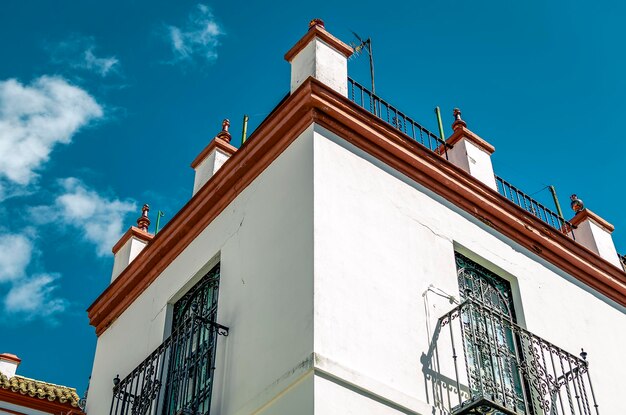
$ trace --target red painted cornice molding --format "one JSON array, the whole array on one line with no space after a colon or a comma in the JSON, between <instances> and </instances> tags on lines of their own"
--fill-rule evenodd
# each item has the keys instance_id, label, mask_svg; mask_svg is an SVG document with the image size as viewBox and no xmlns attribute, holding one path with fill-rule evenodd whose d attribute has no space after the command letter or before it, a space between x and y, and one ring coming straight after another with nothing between
<instances>
[{"instance_id":1,"label":"red painted cornice molding","mask_svg":"<svg viewBox=\"0 0 626 415\"><path fill-rule=\"evenodd\" d=\"M614 226L610 223L590 210L586 208L576 213L574 217L569 221L573 226L577 226L581 223L586 219L588 219L594 222L607 231L607 232L612 233L614 230Z\"/></svg>"},{"instance_id":2,"label":"red painted cornice molding","mask_svg":"<svg viewBox=\"0 0 626 415\"><path fill-rule=\"evenodd\" d=\"M486 141L463 125L455 127L453 134L445 142L451 146L452 146L462 139L464 138L471 142L484 151L490 155L495 152L495 147Z\"/></svg>"},{"instance_id":3,"label":"red painted cornice molding","mask_svg":"<svg viewBox=\"0 0 626 415\"><path fill-rule=\"evenodd\" d=\"M238 149L225 140L219 137L215 137L201 152L194 160L191 164L191 167L195 169L214 149L218 149L223 152L229 156L232 156Z\"/></svg>"},{"instance_id":4,"label":"red painted cornice molding","mask_svg":"<svg viewBox=\"0 0 626 415\"><path fill-rule=\"evenodd\" d=\"M457 206L615 302L626 307L626 273L558 231L552 228L451 163L422 146L409 137L361 108L315 79L310 78L271 113L246 142L174 217L168 224L88 309L89 319L99 336L214 219L240 193L266 168L277 158L298 135L314 122L326 128Z\"/></svg>"},{"instance_id":5,"label":"red painted cornice molding","mask_svg":"<svg viewBox=\"0 0 626 415\"><path fill-rule=\"evenodd\" d=\"M17 364L18 366L21 362L21 360L17 355L9 353L1 353L0 356L0 360L4 360L13 362Z\"/></svg>"},{"instance_id":6,"label":"red painted cornice molding","mask_svg":"<svg viewBox=\"0 0 626 415\"><path fill-rule=\"evenodd\" d=\"M154 235L144 231L135 226L131 226L115 245L112 249L112 253L116 254L121 248L131 237L135 237L143 241L148 242L154 237Z\"/></svg>"},{"instance_id":7,"label":"red painted cornice molding","mask_svg":"<svg viewBox=\"0 0 626 415\"><path fill-rule=\"evenodd\" d=\"M213 220L244 189L282 153L293 140L313 122L313 114L311 106L312 82L307 81L276 108L235 153L153 239L135 259L105 290L88 309L88 318L99 336Z\"/></svg>"},{"instance_id":8,"label":"red painted cornice molding","mask_svg":"<svg viewBox=\"0 0 626 415\"><path fill-rule=\"evenodd\" d=\"M322 40L331 47L336 50L347 58L349 58L354 52L353 48L340 40L321 27L317 25L308 30L308 32L284 55L284 59L289 62L316 37Z\"/></svg>"}]
</instances>

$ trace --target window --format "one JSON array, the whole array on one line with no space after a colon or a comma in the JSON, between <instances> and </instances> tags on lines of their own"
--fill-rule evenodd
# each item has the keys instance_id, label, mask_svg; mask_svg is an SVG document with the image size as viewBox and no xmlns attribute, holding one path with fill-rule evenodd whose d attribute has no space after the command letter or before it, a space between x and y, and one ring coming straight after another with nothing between
<instances>
[{"instance_id":1,"label":"window","mask_svg":"<svg viewBox=\"0 0 626 415\"><path fill-rule=\"evenodd\" d=\"M516 323L516 319L510 283L461 254L456 253L456 261L459 287L462 300L467 300L470 305L461 312L461 317L466 361L471 399L485 398L505 408L516 408L516 412L525 413L525 392L528 388L521 379L518 364L520 360L517 353L519 341L514 334L512 325Z\"/></svg>"},{"instance_id":2,"label":"window","mask_svg":"<svg viewBox=\"0 0 626 415\"><path fill-rule=\"evenodd\" d=\"M173 315L172 334L177 340L172 343L167 382L165 414L208 414L210 409L215 355L218 331L221 327L216 324L220 268L219 263L207 274L187 293L175 303Z\"/></svg>"},{"instance_id":3,"label":"window","mask_svg":"<svg viewBox=\"0 0 626 415\"><path fill-rule=\"evenodd\" d=\"M228 335L228 328L216 323L220 268L219 264L212 269L174 305L172 334L123 379L114 378L113 397L110 415L208 415L210 410L217 339L217 335Z\"/></svg>"},{"instance_id":4,"label":"window","mask_svg":"<svg viewBox=\"0 0 626 415\"><path fill-rule=\"evenodd\" d=\"M434 339L441 356L450 356L449 364L441 366L437 357L435 373L448 385L453 385L451 390L459 400L448 397L448 402L440 401L442 412L460 415L598 415L598 407L592 387L586 353L581 350L580 358L517 324L511 286L509 282L461 254L455 253L457 276L462 302L440 318ZM454 374L454 378L449 377L450 372Z\"/></svg>"}]
</instances>

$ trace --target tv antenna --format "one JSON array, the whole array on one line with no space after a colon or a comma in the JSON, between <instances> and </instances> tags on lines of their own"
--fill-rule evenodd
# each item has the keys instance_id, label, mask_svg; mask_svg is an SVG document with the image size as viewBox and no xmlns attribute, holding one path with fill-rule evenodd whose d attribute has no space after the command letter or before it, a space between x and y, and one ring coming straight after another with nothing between
<instances>
[{"instance_id":1,"label":"tv antenna","mask_svg":"<svg viewBox=\"0 0 626 415\"><path fill-rule=\"evenodd\" d=\"M371 38L364 39L352 30L352 33L357 39L359 43L358 45L353 44L354 52L354 56L359 56L365 49L368 54L370 70L371 82L372 94L376 95L375 94L374 69L374 65Z\"/></svg>"}]
</instances>

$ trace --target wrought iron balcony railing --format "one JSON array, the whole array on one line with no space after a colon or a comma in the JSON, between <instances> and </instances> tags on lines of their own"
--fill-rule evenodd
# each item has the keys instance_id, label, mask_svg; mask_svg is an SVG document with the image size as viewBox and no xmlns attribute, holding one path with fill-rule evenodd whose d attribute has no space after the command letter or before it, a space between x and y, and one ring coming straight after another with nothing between
<instances>
[{"instance_id":1,"label":"wrought iron balcony railing","mask_svg":"<svg viewBox=\"0 0 626 415\"><path fill-rule=\"evenodd\" d=\"M476 414L521 415L599 415L598 408L592 387L585 352L581 352L582 359L560 348L514 323L510 318L472 299L468 299L439 319L438 331L435 339L438 358L438 372L445 374L459 398L451 396L449 412L454 415Z\"/></svg>"},{"instance_id":2,"label":"wrought iron balcony railing","mask_svg":"<svg viewBox=\"0 0 626 415\"><path fill-rule=\"evenodd\" d=\"M110 414L121 415L208 415L210 410L216 343L217 335L228 335L228 328L220 325L200 316L194 316L183 324L124 379L114 381L113 396Z\"/></svg>"},{"instance_id":3,"label":"wrought iron balcony railing","mask_svg":"<svg viewBox=\"0 0 626 415\"><path fill-rule=\"evenodd\" d=\"M495 177L499 193L506 198L517 205L535 216L556 230L561 232L575 240L574 230L574 226L556 213L523 192L497 175Z\"/></svg>"},{"instance_id":4,"label":"wrought iron balcony railing","mask_svg":"<svg viewBox=\"0 0 626 415\"><path fill-rule=\"evenodd\" d=\"M450 146L442 139L384 100L379 97L357 82L348 77L348 98L358 105L387 123L391 125L421 144L437 154L448 158L447 150Z\"/></svg>"}]
</instances>

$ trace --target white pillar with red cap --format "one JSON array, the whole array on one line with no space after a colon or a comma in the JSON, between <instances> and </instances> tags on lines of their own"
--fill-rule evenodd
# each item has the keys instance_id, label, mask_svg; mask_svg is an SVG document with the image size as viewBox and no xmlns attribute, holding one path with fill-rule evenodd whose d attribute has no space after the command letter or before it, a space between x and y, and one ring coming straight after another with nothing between
<instances>
[{"instance_id":1,"label":"white pillar with red cap","mask_svg":"<svg viewBox=\"0 0 626 415\"><path fill-rule=\"evenodd\" d=\"M17 356L13 354L7 353L0 353L0 373L4 375L9 379L15 376L18 367L22 360Z\"/></svg>"},{"instance_id":2,"label":"white pillar with red cap","mask_svg":"<svg viewBox=\"0 0 626 415\"><path fill-rule=\"evenodd\" d=\"M310 22L308 33L285 54L285 59L291 63L291 83L290 92L292 93L310 77L318 80L345 96L348 94L347 77L347 59L353 54L353 48L332 35L325 29L322 19L314 19Z\"/></svg>"},{"instance_id":3,"label":"white pillar with red cap","mask_svg":"<svg viewBox=\"0 0 626 415\"><path fill-rule=\"evenodd\" d=\"M193 191L193 196L197 193L221 167L238 149L230 144L231 136L229 131L230 123L228 119L224 119L222 123L222 129L197 157L190 165L195 171L195 175Z\"/></svg>"},{"instance_id":4,"label":"white pillar with red cap","mask_svg":"<svg viewBox=\"0 0 626 415\"><path fill-rule=\"evenodd\" d=\"M491 188L497 191L497 187L493 167L491 160L491 154L496 150L493 146L467 128L467 124L461 117L461 109L455 108L453 113L455 120L452 125L454 132L445 142L452 147L447 150L448 160Z\"/></svg>"},{"instance_id":5,"label":"white pillar with red cap","mask_svg":"<svg viewBox=\"0 0 626 415\"><path fill-rule=\"evenodd\" d=\"M620 258L616 250L612 235L614 230L614 226L598 215L585 207L582 201L575 194L570 197L571 201L571 206L575 213L575 215L571 220L572 225L576 227L575 232L576 241L597 254L601 257L619 268L623 268Z\"/></svg>"},{"instance_id":6,"label":"white pillar with red cap","mask_svg":"<svg viewBox=\"0 0 626 415\"><path fill-rule=\"evenodd\" d=\"M146 203L142 208L142 214L137 220L137 226L131 226L127 231L120 239L112 249L114 256L114 264L111 279L111 283L118 277L139 254L145 248L148 243L154 236L148 232L150 221L148 217L149 207Z\"/></svg>"}]
</instances>

